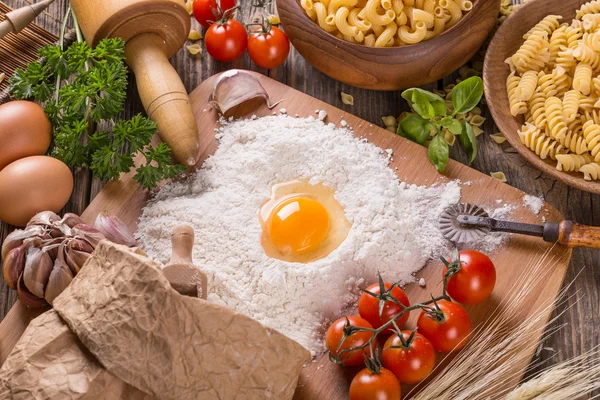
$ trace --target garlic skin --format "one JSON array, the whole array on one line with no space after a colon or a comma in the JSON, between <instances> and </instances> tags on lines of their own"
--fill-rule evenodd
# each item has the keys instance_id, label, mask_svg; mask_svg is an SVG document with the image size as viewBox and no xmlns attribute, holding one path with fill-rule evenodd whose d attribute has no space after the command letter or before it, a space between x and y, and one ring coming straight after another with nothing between
<instances>
[{"instance_id":1,"label":"garlic skin","mask_svg":"<svg viewBox=\"0 0 600 400\"><path fill-rule=\"evenodd\" d=\"M265 100L270 110L282 101L280 101L272 105L269 104L270 99L268 94L257 78L249 72L240 70L233 69L225 72L221 74L215 83L209 101L210 105L222 114L224 114L232 108L252 99L261 98Z\"/></svg>"},{"instance_id":2,"label":"garlic skin","mask_svg":"<svg viewBox=\"0 0 600 400\"><path fill-rule=\"evenodd\" d=\"M70 269L64 261L64 257L61 251L56 259L48 281L44 297L48 303L53 304L54 299L63 292L73 279L74 276Z\"/></svg>"},{"instance_id":3,"label":"garlic skin","mask_svg":"<svg viewBox=\"0 0 600 400\"><path fill-rule=\"evenodd\" d=\"M109 240L115 243L125 245L129 247L137 246L137 242L134 237L133 234L121 219L114 215L110 215L106 212L102 212L98 214L93 226L104 235Z\"/></svg>"}]
</instances>

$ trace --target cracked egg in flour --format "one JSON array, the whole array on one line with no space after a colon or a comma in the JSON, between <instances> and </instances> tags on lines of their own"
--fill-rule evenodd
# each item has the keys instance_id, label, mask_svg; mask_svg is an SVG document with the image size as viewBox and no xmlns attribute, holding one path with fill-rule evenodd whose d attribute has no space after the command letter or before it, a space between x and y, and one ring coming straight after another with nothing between
<instances>
[{"instance_id":1,"label":"cracked egg in flour","mask_svg":"<svg viewBox=\"0 0 600 400\"><path fill-rule=\"evenodd\" d=\"M334 196L334 190L322 184L313 185L305 180L293 180L274 185L271 190L271 196L262 206L259 213L259 219L262 229L261 242L266 254L270 257L292 262L307 263L325 257L338 247L345 240L352 225L346 218L344 209Z\"/></svg>"}]
</instances>

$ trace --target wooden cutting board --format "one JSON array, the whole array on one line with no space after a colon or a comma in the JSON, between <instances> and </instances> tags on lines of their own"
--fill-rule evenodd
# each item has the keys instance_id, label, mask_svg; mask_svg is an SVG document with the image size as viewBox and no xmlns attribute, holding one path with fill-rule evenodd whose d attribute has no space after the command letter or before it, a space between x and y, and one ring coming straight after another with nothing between
<instances>
[{"instance_id":1,"label":"wooden cutting board","mask_svg":"<svg viewBox=\"0 0 600 400\"><path fill-rule=\"evenodd\" d=\"M315 110L327 110L329 122L339 125L342 119L352 128L356 136L363 137L384 149L392 149L394 155L389 165L395 169L401 180L421 185L430 185L458 179L462 182L462 201L477 204L489 209L500 207L498 202L516 205L510 217L521 222L540 223L543 215L548 221L560 221L564 217L551 206L545 204L540 215L534 215L523 203L523 192L457 162L450 161L445 176L440 175L428 161L424 148L345 112L262 75L256 74L274 102L283 99L276 109L285 108L290 116L316 117ZM537 239L515 235L492 255L499 276L493 298L480 305L467 308L474 324L478 324L496 305L526 265L537 259L552 246ZM82 218L92 223L98 213L105 210L118 216L135 230L140 212L149 198L148 192L141 189L132 179L132 174L127 174L119 181L110 183L103 189L86 210ZM357 369L344 369L329 362L326 356L321 356L304 369L296 394L295 399L347 399L348 386ZM202 161L217 149L214 130L218 125L218 115L207 103L216 75L201 84L190 96L202 139ZM557 246L549 251L560 261L554 269L533 292L523 311L525 316L546 300L554 298L561 286L571 254L570 250ZM38 312L28 311L18 302L0 325L0 362L4 361L27 324ZM412 303L429 299L429 293L439 294L441 290L441 277L440 262L433 261L417 274L426 280L428 286L410 285L406 289ZM264 116L273 113L257 100L240 106L229 113L236 117ZM410 317L413 324L416 315Z\"/></svg>"}]
</instances>

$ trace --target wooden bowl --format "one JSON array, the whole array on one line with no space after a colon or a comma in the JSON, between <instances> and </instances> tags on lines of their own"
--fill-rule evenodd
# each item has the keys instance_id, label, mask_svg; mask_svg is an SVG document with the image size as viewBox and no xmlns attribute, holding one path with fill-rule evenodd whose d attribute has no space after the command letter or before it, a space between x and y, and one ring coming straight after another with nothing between
<instances>
[{"instance_id":1,"label":"wooden bowl","mask_svg":"<svg viewBox=\"0 0 600 400\"><path fill-rule=\"evenodd\" d=\"M506 87L506 80L510 72L509 67L504 61L515 53L523 42L523 35L532 27L548 15L563 15L563 21L569 22L573 19L578 8L590 0L539 0L526 3L514 12L500 27L490 45L485 59L483 75L486 99L494 120L508 141L519 153L539 170L573 187L586 191L600 194L600 182L584 181L582 173L567 173L556 170L556 161L541 159L521 142L517 131L522 127L524 120L523 116L513 117L509 109L509 102Z\"/></svg>"},{"instance_id":2,"label":"wooden bowl","mask_svg":"<svg viewBox=\"0 0 600 400\"><path fill-rule=\"evenodd\" d=\"M473 9L465 15L459 23L441 35L431 40L414 45L390 48L375 48L347 42L332 35L323 30L307 16L297 0L277 0L277 9L283 26L293 45L305 59L319 70L334 79L353 86L375 90L396 90L429 84L448 75L462 66L477 52L496 23L500 0L474 0Z\"/></svg>"}]
</instances>

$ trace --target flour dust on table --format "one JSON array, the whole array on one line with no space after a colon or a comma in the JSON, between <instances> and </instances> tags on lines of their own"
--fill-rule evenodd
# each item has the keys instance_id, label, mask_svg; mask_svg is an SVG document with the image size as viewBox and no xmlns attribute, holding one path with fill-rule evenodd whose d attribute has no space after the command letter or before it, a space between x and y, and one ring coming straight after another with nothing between
<instances>
[{"instance_id":1,"label":"flour dust on table","mask_svg":"<svg viewBox=\"0 0 600 400\"><path fill-rule=\"evenodd\" d=\"M438 218L442 210L460 201L459 181L423 187L402 183L389 165L390 154L363 139L358 139L349 131L315 119L280 115L224 122L217 133L220 144L214 155L208 158L197 172L185 181L171 183L163 188L141 213L138 234L148 255L163 263L169 260L171 228L182 223L190 224L195 230L194 262L209 276L208 300L234 308L296 340L316 355L323 350L321 335L325 321L340 317L342 307L356 299L358 285L374 282L378 270L387 281L415 282L414 273L423 267L430 258L450 253L450 246L438 228ZM258 216L262 204L268 199L273 184L299 179L333 188L336 199L343 207L351 228L345 240L325 257L307 263L289 262L267 256L261 244L261 227Z\"/></svg>"}]
</instances>

